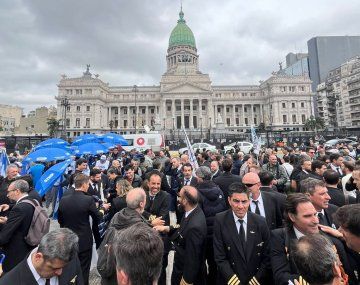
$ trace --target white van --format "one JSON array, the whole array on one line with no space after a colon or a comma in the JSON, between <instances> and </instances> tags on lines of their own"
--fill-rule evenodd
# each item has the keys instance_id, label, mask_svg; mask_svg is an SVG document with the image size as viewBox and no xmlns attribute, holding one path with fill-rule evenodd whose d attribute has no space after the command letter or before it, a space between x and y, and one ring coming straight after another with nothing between
<instances>
[{"instance_id":1,"label":"white van","mask_svg":"<svg viewBox=\"0 0 360 285\"><path fill-rule=\"evenodd\" d=\"M163 135L158 133L145 133L143 134L130 134L122 135L127 141L128 142L128 146L123 146L121 147L127 151L134 149L135 149L139 151L143 151L147 149L151 149L154 151L159 151L164 148L165 148L165 140Z\"/></svg>"}]
</instances>

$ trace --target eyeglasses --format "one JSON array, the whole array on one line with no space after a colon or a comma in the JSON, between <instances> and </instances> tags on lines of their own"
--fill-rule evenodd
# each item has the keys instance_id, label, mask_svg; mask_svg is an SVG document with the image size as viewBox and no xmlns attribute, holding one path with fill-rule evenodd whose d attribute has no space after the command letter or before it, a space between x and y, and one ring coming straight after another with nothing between
<instances>
[{"instance_id":1,"label":"eyeglasses","mask_svg":"<svg viewBox=\"0 0 360 285\"><path fill-rule=\"evenodd\" d=\"M10 190L7 190L7 193L9 193L17 190L18 189L14 189Z\"/></svg>"},{"instance_id":2,"label":"eyeglasses","mask_svg":"<svg viewBox=\"0 0 360 285\"><path fill-rule=\"evenodd\" d=\"M249 188L257 184L257 183L252 184L248 184L244 183L245 186Z\"/></svg>"}]
</instances>

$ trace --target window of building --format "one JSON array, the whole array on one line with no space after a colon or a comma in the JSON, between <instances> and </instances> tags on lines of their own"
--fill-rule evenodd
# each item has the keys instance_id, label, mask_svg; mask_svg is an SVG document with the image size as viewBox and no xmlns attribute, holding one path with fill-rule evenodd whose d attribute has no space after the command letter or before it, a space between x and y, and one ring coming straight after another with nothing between
<instances>
[{"instance_id":1,"label":"window of building","mask_svg":"<svg viewBox=\"0 0 360 285\"><path fill-rule=\"evenodd\" d=\"M247 107L244 107L244 112L247 112Z\"/></svg>"},{"instance_id":2,"label":"window of building","mask_svg":"<svg viewBox=\"0 0 360 285\"><path fill-rule=\"evenodd\" d=\"M296 103L292 102L292 108L295 108L295 104Z\"/></svg>"},{"instance_id":3,"label":"window of building","mask_svg":"<svg viewBox=\"0 0 360 285\"><path fill-rule=\"evenodd\" d=\"M235 119L236 125L239 125L239 118L237 118Z\"/></svg>"},{"instance_id":4,"label":"window of building","mask_svg":"<svg viewBox=\"0 0 360 285\"><path fill-rule=\"evenodd\" d=\"M128 126L128 121L126 120L123 121L124 128L127 128Z\"/></svg>"},{"instance_id":5,"label":"window of building","mask_svg":"<svg viewBox=\"0 0 360 285\"><path fill-rule=\"evenodd\" d=\"M77 89L75 90L76 94L77 95L82 95L82 89Z\"/></svg>"},{"instance_id":6,"label":"window of building","mask_svg":"<svg viewBox=\"0 0 360 285\"><path fill-rule=\"evenodd\" d=\"M92 89L85 89L85 94L91 95L92 93Z\"/></svg>"},{"instance_id":7,"label":"window of building","mask_svg":"<svg viewBox=\"0 0 360 285\"><path fill-rule=\"evenodd\" d=\"M238 112L238 107L235 107L235 112Z\"/></svg>"},{"instance_id":8,"label":"window of building","mask_svg":"<svg viewBox=\"0 0 360 285\"><path fill-rule=\"evenodd\" d=\"M292 116L292 123L296 124L294 123L296 123L296 116L294 113Z\"/></svg>"},{"instance_id":9,"label":"window of building","mask_svg":"<svg viewBox=\"0 0 360 285\"><path fill-rule=\"evenodd\" d=\"M70 120L68 117L66 120L66 127L70 127Z\"/></svg>"},{"instance_id":10,"label":"window of building","mask_svg":"<svg viewBox=\"0 0 360 285\"><path fill-rule=\"evenodd\" d=\"M205 105L202 105L202 109L204 112L205 108Z\"/></svg>"},{"instance_id":11,"label":"window of building","mask_svg":"<svg viewBox=\"0 0 360 285\"><path fill-rule=\"evenodd\" d=\"M90 110L90 106L86 106L86 111L89 112Z\"/></svg>"},{"instance_id":12,"label":"window of building","mask_svg":"<svg viewBox=\"0 0 360 285\"><path fill-rule=\"evenodd\" d=\"M133 108L132 110L132 114L136 114L136 108Z\"/></svg>"},{"instance_id":13,"label":"window of building","mask_svg":"<svg viewBox=\"0 0 360 285\"><path fill-rule=\"evenodd\" d=\"M155 109L151 108L150 111L151 114L154 114L155 113Z\"/></svg>"},{"instance_id":14,"label":"window of building","mask_svg":"<svg viewBox=\"0 0 360 285\"><path fill-rule=\"evenodd\" d=\"M299 87L301 91L305 91L305 87L303 86L301 86Z\"/></svg>"},{"instance_id":15,"label":"window of building","mask_svg":"<svg viewBox=\"0 0 360 285\"><path fill-rule=\"evenodd\" d=\"M295 92L295 86L289 86L289 91L291 92Z\"/></svg>"},{"instance_id":16,"label":"window of building","mask_svg":"<svg viewBox=\"0 0 360 285\"><path fill-rule=\"evenodd\" d=\"M228 118L226 119L227 125L228 126L230 126L230 118Z\"/></svg>"},{"instance_id":17,"label":"window of building","mask_svg":"<svg viewBox=\"0 0 360 285\"><path fill-rule=\"evenodd\" d=\"M218 114L219 113L221 112L221 108L219 106L217 109Z\"/></svg>"},{"instance_id":18,"label":"window of building","mask_svg":"<svg viewBox=\"0 0 360 285\"><path fill-rule=\"evenodd\" d=\"M230 112L230 108L228 106L226 109L227 114L228 113Z\"/></svg>"},{"instance_id":19,"label":"window of building","mask_svg":"<svg viewBox=\"0 0 360 285\"><path fill-rule=\"evenodd\" d=\"M167 106L167 111L171 111L171 106Z\"/></svg>"},{"instance_id":20,"label":"window of building","mask_svg":"<svg viewBox=\"0 0 360 285\"><path fill-rule=\"evenodd\" d=\"M76 106L76 111L79 112L80 112L81 109L80 106Z\"/></svg>"},{"instance_id":21,"label":"window of building","mask_svg":"<svg viewBox=\"0 0 360 285\"><path fill-rule=\"evenodd\" d=\"M283 123L286 124L287 122L287 115L283 115Z\"/></svg>"},{"instance_id":22,"label":"window of building","mask_svg":"<svg viewBox=\"0 0 360 285\"><path fill-rule=\"evenodd\" d=\"M306 118L305 114L302 114L301 119L302 117L302 123L304 124L306 120Z\"/></svg>"},{"instance_id":23,"label":"window of building","mask_svg":"<svg viewBox=\"0 0 360 285\"><path fill-rule=\"evenodd\" d=\"M76 118L75 125L76 127L80 127L80 118Z\"/></svg>"},{"instance_id":24,"label":"window of building","mask_svg":"<svg viewBox=\"0 0 360 285\"><path fill-rule=\"evenodd\" d=\"M258 118L254 117L254 124L257 125L257 119Z\"/></svg>"},{"instance_id":25,"label":"window of building","mask_svg":"<svg viewBox=\"0 0 360 285\"><path fill-rule=\"evenodd\" d=\"M127 115L127 108L124 108L124 115Z\"/></svg>"},{"instance_id":26,"label":"window of building","mask_svg":"<svg viewBox=\"0 0 360 285\"><path fill-rule=\"evenodd\" d=\"M244 118L245 125L248 125L248 118Z\"/></svg>"},{"instance_id":27,"label":"window of building","mask_svg":"<svg viewBox=\"0 0 360 285\"><path fill-rule=\"evenodd\" d=\"M118 115L118 108L115 108L114 113L116 115Z\"/></svg>"},{"instance_id":28,"label":"window of building","mask_svg":"<svg viewBox=\"0 0 360 285\"><path fill-rule=\"evenodd\" d=\"M71 109L69 104L66 108L66 112L67 110L69 112Z\"/></svg>"},{"instance_id":29,"label":"window of building","mask_svg":"<svg viewBox=\"0 0 360 285\"><path fill-rule=\"evenodd\" d=\"M72 95L72 89L66 89L66 95Z\"/></svg>"},{"instance_id":30,"label":"window of building","mask_svg":"<svg viewBox=\"0 0 360 285\"><path fill-rule=\"evenodd\" d=\"M144 107L141 111L142 114L145 114L146 110Z\"/></svg>"},{"instance_id":31,"label":"window of building","mask_svg":"<svg viewBox=\"0 0 360 285\"><path fill-rule=\"evenodd\" d=\"M196 111L197 110L197 106L193 106L193 110Z\"/></svg>"},{"instance_id":32,"label":"window of building","mask_svg":"<svg viewBox=\"0 0 360 285\"><path fill-rule=\"evenodd\" d=\"M253 110L253 112L256 112L256 107L254 105Z\"/></svg>"},{"instance_id":33,"label":"window of building","mask_svg":"<svg viewBox=\"0 0 360 285\"><path fill-rule=\"evenodd\" d=\"M282 103L282 108L286 108L286 103Z\"/></svg>"},{"instance_id":34,"label":"window of building","mask_svg":"<svg viewBox=\"0 0 360 285\"><path fill-rule=\"evenodd\" d=\"M301 102L301 108L304 108L305 105L304 102Z\"/></svg>"},{"instance_id":35,"label":"window of building","mask_svg":"<svg viewBox=\"0 0 360 285\"><path fill-rule=\"evenodd\" d=\"M181 106L179 105L176 106L176 111L181 111Z\"/></svg>"},{"instance_id":36,"label":"window of building","mask_svg":"<svg viewBox=\"0 0 360 285\"><path fill-rule=\"evenodd\" d=\"M280 91L282 92L286 92L286 88L287 90L286 86L280 86Z\"/></svg>"},{"instance_id":37,"label":"window of building","mask_svg":"<svg viewBox=\"0 0 360 285\"><path fill-rule=\"evenodd\" d=\"M89 128L90 126L90 118L86 118L85 127Z\"/></svg>"}]
</instances>

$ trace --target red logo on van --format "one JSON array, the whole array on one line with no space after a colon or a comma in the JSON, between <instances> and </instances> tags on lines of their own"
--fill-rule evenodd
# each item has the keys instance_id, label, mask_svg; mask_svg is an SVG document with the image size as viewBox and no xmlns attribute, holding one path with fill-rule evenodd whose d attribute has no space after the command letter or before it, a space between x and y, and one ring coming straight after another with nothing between
<instances>
[{"instance_id":1,"label":"red logo on van","mask_svg":"<svg viewBox=\"0 0 360 285\"><path fill-rule=\"evenodd\" d=\"M143 145L145 142L144 138L138 138L136 142L137 142L138 145Z\"/></svg>"}]
</instances>

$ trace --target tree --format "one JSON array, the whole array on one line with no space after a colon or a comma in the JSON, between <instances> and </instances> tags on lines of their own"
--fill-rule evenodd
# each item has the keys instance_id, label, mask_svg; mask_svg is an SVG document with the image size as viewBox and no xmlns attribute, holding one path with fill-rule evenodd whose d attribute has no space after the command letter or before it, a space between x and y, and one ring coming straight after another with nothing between
<instances>
[{"instance_id":1,"label":"tree","mask_svg":"<svg viewBox=\"0 0 360 285\"><path fill-rule=\"evenodd\" d=\"M323 118L319 117L309 116L311 117L307 119L304 125L305 128L312 131L316 131L325 129L325 123Z\"/></svg>"},{"instance_id":2,"label":"tree","mask_svg":"<svg viewBox=\"0 0 360 285\"><path fill-rule=\"evenodd\" d=\"M60 124L60 120L58 120L55 118L48 118L47 121L48 128L47 129L49 133L50 137L55 137L57 134L59 130Z\"/></svg>"}]
</instances>

